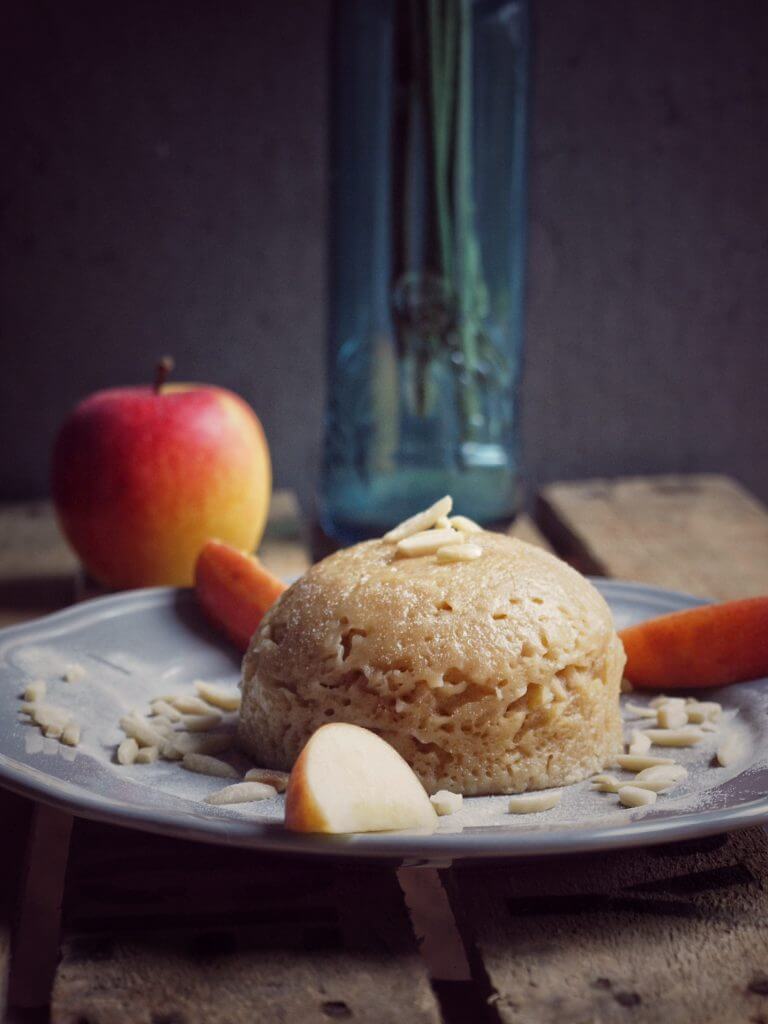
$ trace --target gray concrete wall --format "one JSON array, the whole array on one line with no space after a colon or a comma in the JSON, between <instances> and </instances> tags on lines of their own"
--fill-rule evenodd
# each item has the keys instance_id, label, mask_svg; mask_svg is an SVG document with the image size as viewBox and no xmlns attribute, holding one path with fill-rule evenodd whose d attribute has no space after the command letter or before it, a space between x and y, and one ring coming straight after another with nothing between
<instances>
[{"instance_id":1,"label":"gray concrete wall","mask_svg":"<svg viewBox=\"0 0 768 1024\"><path fill-rule=\"evenodd\" d=\"M98 387L147 379L157 354L174 352L181 376L235 387L255 405L271 439L278 483L311 493L322 413L327 5L320 0L139 3L21 3L5 10L2 44L3 156L0 165L0 497L44 494L49 446L58 423L71 403ZM537 43L534 77L527 369L523 391L524 455L530 486L556 478L633 472L727 470L768 500L768 116L768 4L758 0L534 0Z\"/></svg>"}]
</instances>

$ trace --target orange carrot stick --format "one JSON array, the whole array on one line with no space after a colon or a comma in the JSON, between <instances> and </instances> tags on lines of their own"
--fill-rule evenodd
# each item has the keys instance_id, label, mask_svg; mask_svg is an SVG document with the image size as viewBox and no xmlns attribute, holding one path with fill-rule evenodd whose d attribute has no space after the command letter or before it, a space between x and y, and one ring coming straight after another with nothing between
<instances>
[{"instance_id":1,"label":"orange carrot stick","mask_svg":"<svg viewBox=\"0 0 768 1024\"><path fill-rule=\"evenodd\" d=\"M627 656L626 676L636 687L671 689L721 686L768 675L768 595L701 607L662 616L623 630L620 634Z\"/></svg>"},{"instance_id":2,"label":"orange carrot stick","mask_svg":"<svg viewBox=\"0 0 768 1024\"><path fill-rule=\"evenodd\" d=\"M212 623L219 628L242 650L246 649L263 616L286 588L285 584L263 567L257 558L217 540L209 540L200 551L195 566L195 591L200 605Z\"/></svg>"}]
</instances>

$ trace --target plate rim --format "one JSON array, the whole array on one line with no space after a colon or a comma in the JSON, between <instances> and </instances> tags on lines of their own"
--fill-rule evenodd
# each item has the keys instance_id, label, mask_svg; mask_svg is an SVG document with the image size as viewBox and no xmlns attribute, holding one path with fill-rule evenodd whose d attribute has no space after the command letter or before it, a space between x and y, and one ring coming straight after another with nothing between
<instances>
[{"instance_id":1,"label":"plate rim","mask_svg":"<svg viewBox=\"0 0 768 1024\"><path fill-rule=\"evenodd\" d=\"M412 865L441 865L455 861L503 860L629 848L692 839L768 822L768 795L732 807L704 809L658 819L638 819L621 825L547 828L515 832L460 833L370 833L362 835L336 836L294 833L274 824L250 822L239 818L212 817L121 802L114 797L79 788L76 794L65 792L69 784L42 771L35 770L0 752L0 785L33 800L82 818L189 840L248 848L267 853L390 861ZM0 629L0 647L63 623L87 621L93 615L116 614L131 607L194 601L192 588L152 587L92 598L42 617ZM661 596L679 609L704 605L709 601L680 591L635 582L598 577L588 577L606 599L643 596L657 601Z\"/></svg>"}]
</instances>

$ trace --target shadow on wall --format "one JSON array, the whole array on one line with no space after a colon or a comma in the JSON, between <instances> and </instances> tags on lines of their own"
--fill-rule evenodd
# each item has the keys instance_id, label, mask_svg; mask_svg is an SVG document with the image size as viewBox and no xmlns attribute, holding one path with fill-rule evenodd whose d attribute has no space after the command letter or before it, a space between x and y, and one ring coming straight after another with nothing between
<instances>
[{"instance_id":1,"label":"shadow on wall","mask_svg":"<svg viewBox=\"0 0 768 1024\"><path fill-rule=\"evenodd\" d=\"M173 351L181 376L234 387L255 405L271 441L278 484L311 495L320 433L323 374L327 3L186 5L181 19L175 6L144 2L120 7L92 3L69 9L18 5L6 15L6 157L0 164L3 223L0 235L0 338L8 371L0 377L0 435L13 441L0 449L0 497L44 494L50 441L68 406L94 388L148 379L157 354ZM768 500L768 427L763 393L768 371L768 292L764 283L768 223L768 126L763 107L768 87L768 9L758 1L630 0L618 5L584 0L536 0L527 373L524 388L524 454L530 485L557 478L628 472L728 470Z\"/></svg>"}]
</instances>

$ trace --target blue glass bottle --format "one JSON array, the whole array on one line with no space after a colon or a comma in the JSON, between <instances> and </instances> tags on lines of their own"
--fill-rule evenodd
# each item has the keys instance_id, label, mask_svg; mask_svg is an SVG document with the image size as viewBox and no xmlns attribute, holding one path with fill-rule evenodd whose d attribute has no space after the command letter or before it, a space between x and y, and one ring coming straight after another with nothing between
<instances>
[{"instance_id":1,"label":"blue glass bottle","mask_svg":"<svg viewBox=\"0 0 768 1024\"><path fill-rule=\"evenodd\" d=\"M320 525L339 544L379 535L393 524L446 493L454 495L455 508L487 525L512 518L518 506L517 395L522 349L529 18L527 0L338 0L335 12L332 75L330 270L327 402L322 473L318 498Z\"/></svg>"}]
</instances>

